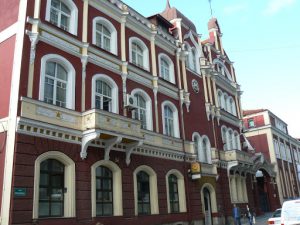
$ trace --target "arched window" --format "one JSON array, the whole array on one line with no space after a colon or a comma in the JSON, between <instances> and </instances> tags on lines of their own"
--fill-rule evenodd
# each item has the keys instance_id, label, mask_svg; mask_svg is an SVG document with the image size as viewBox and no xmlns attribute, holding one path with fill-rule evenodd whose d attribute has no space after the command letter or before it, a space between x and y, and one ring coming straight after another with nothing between
<instances>
[{"instance_id":1,"label":"arched window","mask_svg":"<svg viewBox=\"0 0 300 225\"><path fill-rule=\"evenodd\" d=\"M112 171L106 167L102 166L100 166L96 168L96 216L112 216L113 214L113 178Z\"/></svg>"},{"instance_id":2,"label":"arched window","mask_svg":"<svg viewBox=\"0 0 300 225\"><path fill-rule=\"evenodd\" d=\"M228 129L227 133L228 137L227 136L228 141L227 142L227 146L228 150L233 150L234 146L234 137L232 129Z\"/></svg>"},{"instance_id":3,"label":"arched window","mask_svg":"<svg viewBox=\"0 0 300 225\"><path fill-rule=\"evenodd\" d=\"M205 136L202 136L201 148L200 161L200 162L211 163L211 147L210 142L207 136L203 135Z\"/></svg>"},{"instance_id":4,"label":"arched window","mask_svg":"<svg viewBox=\"0 0 300 225\"><path fill-rule=\"evenodd\" d=\"M139 39L135 37L131 37L129 40L129 61L137 66L142 68L146 70L149 70L149 52L147 47L144 43L144 42Z\"/></svg>"},{"instance_id":5,"label":"arched window","mask_svg":"<svg viewBox=\"0 0 300 225\"><path fill-rule=\"evenodd\" d=\"M58 27L75 35L77 35L78 12L78 10L74 2L70 0L47 0L46 17L46 21L48 21Z\"/></svg>"},{"instance_id":6,"label":"arched window","mask_svg":"<svg viewBox=\"0 0 300 225\"><path fill-rule=\"evenodd\" d=\"M234 143L235 149L240 150L241 150L240 137L239 133L236 131L234 131L234 139L235 145Z\"/></svg>"},{"instance_id":7,"label":"arched window","mask_svg":"<svg viewBox=\"0 0 300 225\"><path fill-rule=\"evenodd\" d=\"M136 175L137 177L137 182L138 200L138 214L141 215L145 214L149 214L151 213L150 206L150 185L149 176L146 172L142 171L141 171Z\"/></svg>"},{"instance_id":8,"label":"arched window","mask_svg":"<svg viewBox=\"0 0 300 225\"><path fill-rule=\"evenodd\" d=\"M224 108L223 99L223 92L220 90L217 91L218 97L218 103L220 108Z\"/></svg>"},{"instance_id":9,"label":"arched window","mask_svg":"<svg viewBox=\"0 0 300 225\"><path fill-rule=\"evenodd\" d=\"M169 213L173 213L186 212L186 200L185 191L184 178L182 174L177 170L174 169L169 171L166 175L167 198L168 202L168 211Z\"/></svg>"},{"instance_id":10,"label":"arched window","mask_svg":"<svg viewBox=\"0 0 300 225\"><path fill-rule=\"evenodd\" d=\"M165 106L164 109L164 118L165 130L165 134L169 136L174 136L174 118L172 109L168 106Z\"/></svg>"},{"instance_id":11,"label":"arched window","mask_svg":"<svg viewBox=\"0 0 300 225\"><path fill-rule=\"evenodd\" d=\"M133 95L136 97L137 101L137 107L134 111L134 118L141 121L141 126L143 129L147 129L147 125L146 110L147 112L146 106L146 102L142 96L138 94Z\"/></svg>"},{"instance_id":12,"label":"arched window","mask_svg":"<svg viewBox=\"0 0 300 225\"><path fill-rule=\"evenodd\" d=\"M223 94L224 100L224 107L225 111L227 111L228 113L229 109L228 99L229 101L227 93L225 93Z\"/></svg>"},{"instance_id":13,"label":"arched window","mask_svg":"<svg viewBox=\"0 0 300 225\"><path fill-rule=\"evenodd\" d=\"M69 109L74 109L75 103L75 71L73 66L64 58L58 55L53 54L49 54L42 57L41 62L41 69L40 90L39 99L47 103L56 105L62 107L71 108Z\"/></svg>"},{"instance_id":14,"label":"arched window","mask_svg":"<svg viewBox=\"0 0 300 225\"><path fill-rule=\"evenodd\" d=\"M60 152L53 151L49 151L41 155L36 159L35 163L34 186L33 209L33 217L34 219L46 217L75 217L75 163L67 156Z\"/></svg>"},{"instance_id":15,"label":"arched window","mask_svg":"<svg viewBox=\"0 0 300 225\"><path fill-rule=\"evenodd\" d=\"M191 69L194 71L197 71L197 63L196 59L197 61L197 56L195 48L191 48L191 63L190 61L191 65Z\"/></svg>"},{"instance_id":16,"label":"arched window","mask_svg":"<svg viewBox=\"0 0 300 225\"><path fill-rule=\"evenodd\" d=\"M165 54L161 53L160 55L159 53L159 65L160 77L164 78L163 79L168 81L172 83L175 83L174 70L174 65L171 59Z\"/></svg>"},{"instance_id":17,"label":"arched window","mask_svg":"<svg viewBox=\"0 0 300 225\"><path fill-rule=\"evenodd\" d=\"M97 80L96 82L95 101L95 108L97 109L101 109L107 111L111 111L112 105L111 106L112 100L111 88L108 84L101 80Z\"/></svg>"},{"instance_id":18,"label":"arched window","mask_svg":"<svg viewBox=\"0 0 300 225\"><path fill-rule=\"evenodd\" d=\"M174 104L168 101L166 101L162 104L163 122L163 133L166 135L175 137L179 137L179 128L178 117L178 113L177 109Z\"/></svg>"},{"instance_id":19,"label":"arched window","mask_svg":"<svg viewBox=\"0 0 300 225\"><path fill-rule=\"evenodd\" d=\"M158 214L158 204L157 183L157 179L156 174L153 170L152 168L142 165L144 166L139 166L134 172L134 183L135 205L135 214L137 215L141 215Z\"/></svg>"},{"instance_id":20,"label":"arched window","mask_svg":"<svg viewBox=\"0 0 300 225\"><path fill-rule=\"evenodd\" d=\"M222 138L223 146L223 150L228 150L228 145L227 140L228 142L227 134L227 130L226 126L222 126L221 129Z\"/></svg>"},{"instance_id":21,"label":"arched window","mask_svg":"<svg viewBox=\"0 0 300 225\"><path fill-rule=\"evenodd\" d=\"M101 216L122 216L123 212L122 201L122 177L120 168L114 163L110 161L106 160L101 160L92 165L91 170L91 181L92 203L92 217Z\"/></svg>"},{"instance_id":22,"label":"arched window","mask_svg":"<svg viewBox=\"0 0 300 225\"><path fill-rule=\"evenodd\" d=\"M194 152L199 155L200 152L199 152L201 148L200 144L201 140L201 138L199 134L197 133L193 133L192 138L192 139L194 143Z\"/></svg>"},{"instance_id":23,"label":"arched window","mask_svg":"<svg viewBox=\"0 0 300 225\"><path fill-rule=\"evenodd\" d=\"M231 96L229 99L230 110L230 114L231 113L236 116L236 105L234 100Z\"/></svg>"},{"instance_id":24,"label":"arched window","mask_svg":"<svg viewBox=\"0 0 300 225\"><path fill-rule=\"evenodd\" d=\"M179 212L179 201L178 184L177 177L175 175L171 174L168 178L169 192L169 197L170 211L171 213L175 213Z\"/></svg>"},{"instance_id":25,"label":"arched window","mask_svg":"<svg viewBox=\"0 0 300 225\"><path fill-rule=\"evenodd\" d=\"M93 44L94 44L99 47L116 55L117 55L117 32L115 28L112 23L108 20L102 17L97 17L93 19Z\"/></svg>"},{"instance_id":26,"label":"arched window","mask_svg":"<svg viewBox=\"0 0 300 225\"><path fill-rule=\"evenodd\" d=\"M57 160L53 159L47 159L40 164L40 173L39 196L39 218L44 217L62 217L64 214L64 175L65 177L64 170L64 164Z\"/></svg>"},{"instance_id":27,"label":"arched window","mask_svg":"<svg viewBox=\"0 0 300 225\"><path fill-rule=\"evenodd\" d=\"M118 113L118 87L114 81L114 80L107 76L107 75L102 74L98 74L93 76L92 81L92 108L100 109L103 110L115 113Z\"/></svg>"},{"instance_id":28,"label":"arched window","mask_svg":"<svg viewBox=\"0 0 300 225\"><path fill-rule=\"evenodd\" d=\"M132 115L134 119L137 119L141 121L143 130L144 129L151 130L153 129L152 118L152 103L151 99L147 93L141 89L136 88L130 93L137 98L137 109L134 110Z\"/></svg>"},{"instance_id":29,"label":"arched window","mask_svg":"<svg viewBox=\"0 0 300 225\"><path fill-rule=\"evenodd\" d=\"M231 81L232 81L232 77L228 70L223 62L218 59L215 59L213 62L213 63L215 66L216 71L218 72L222 75L226 77Z\"/></svg>"}]
</instances>

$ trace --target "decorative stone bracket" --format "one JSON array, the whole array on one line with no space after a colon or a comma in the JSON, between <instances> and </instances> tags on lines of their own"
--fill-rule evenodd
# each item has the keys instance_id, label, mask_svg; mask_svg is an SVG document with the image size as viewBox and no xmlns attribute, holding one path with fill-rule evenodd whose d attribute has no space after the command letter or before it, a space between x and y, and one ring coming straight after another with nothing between
<instances>
[{"instance_id":1,"label":"decorative stone bracket","mask_svg":"<svg viewBox=\"0 0 300 225\"><path fill-rule=\"evenodd\" d=\"M94 140L100 137L100 131L93 130L91 133L91 131L85 132L84 131L82 139L81 150L80 155L82 159L85 159L87 156L87 149L90 143Z\"/></svg>"},{"instance_id":2,"label":"decorative stone bracket","mask_svg":"<svg viewBox=\"0 0 300 225\"><path fill-rule=\"evenodd\" d=\"M134 142L126 145L126 164L129 165L131 161L131 158L130 157L132 153L134 148L141 146L143 143L143 141L136 141L138 142Z\"/></svg>"},{"instance_id":3,"label":"decorative stone bracket","mask_svg":"<svg viewBox=\"0 0 300 225\"><path fill-rule=\"evenodd\" d=\"M211 104L207 102L206 104L205 102L206 113L208 122L209 120L210 122L211 108Z\"/></svg>"},{"instance_id":4,"label":"decorative stone bracket","mask_svg":"<svg viewBox=\"0 0 300 225\"><path fill-rule=\"evenodd\" d=\"M115 137L111 139L108 139L110 140L104 142L105 144L105 151L104 160L109 160L109 155L111 150L114 145L120 143L122 141L122 137L117 136L119 137Z\"/></svg>"},{"instance_id":5,"label":"decorative stone bracket","mask_svg":"<svg viewBox=\"0 0 300 225\"><path fill-rule=\"evenodd\" d=\"M39 33L36 33L26 30L26 34L28 35L31 42L30 55L30 64L33 64L35 59L36 46L39 40Z\"/></svg>"}]
</instances>

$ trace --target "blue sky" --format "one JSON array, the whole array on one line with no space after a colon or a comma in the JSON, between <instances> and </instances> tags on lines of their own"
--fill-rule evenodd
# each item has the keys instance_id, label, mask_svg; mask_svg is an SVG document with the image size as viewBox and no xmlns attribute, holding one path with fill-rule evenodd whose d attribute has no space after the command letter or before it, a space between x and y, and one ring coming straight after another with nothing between
<instances>
[{"instance_id":1,"label":"blue sky","mask_svg":"<svg viewBox=\"0 0 300 225\"><path fill-rule=\"evenodd\" d=\"M237 75L238 82L243 90L242 101L243 109L252 109L263 108L268 109L288 124L288 129L290 134L295 137L300 137L300 73L298 67L300 63L300 0L212 0L213 15L218 19L223 35L223 45L229 57L234 63ZM178 9L191 20L193 21L197 28L197 32L202 35L202 40L208 36L207 29L207 23L210 18L210 10L208 0L170 0L171 6ZM163 11L166 5L166 0L153 0L149 1L137 0L124 0L123 2L132 7L146 17Z\"/></svg>"}]
</instances>

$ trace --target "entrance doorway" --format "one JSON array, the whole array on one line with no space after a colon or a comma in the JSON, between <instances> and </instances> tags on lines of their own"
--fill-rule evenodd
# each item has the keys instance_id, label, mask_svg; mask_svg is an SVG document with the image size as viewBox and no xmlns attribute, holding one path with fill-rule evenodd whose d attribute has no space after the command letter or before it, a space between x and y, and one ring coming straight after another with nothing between
<instances>
[{"instance_id":1,"label":"entrance doorway","mask_svg":"<svg viewBox=\"0 0 300 225\"><path fill-rule=\"evenodd\" d=\"M212 217L211 200L210 192L206 187L203 189L204 203L204 208L205 212L204 210L205 218L205 225L212 225Z\"/></svg>"},{"instance_id":2,"label":"entrance doorway","mask_svg":"<svg viewBox=\"0 0 300 225\"><path fill-rule=\"evenodd\" d=\"M257 189L257 196L259 201L258 202L259 207L262 212L267 212L271 211L270 208L269 194L271 193L270 187L269 186L270 180L270 176L263 170L258 170L255 175L256 179Z\"/></svg>"}]
</instances>

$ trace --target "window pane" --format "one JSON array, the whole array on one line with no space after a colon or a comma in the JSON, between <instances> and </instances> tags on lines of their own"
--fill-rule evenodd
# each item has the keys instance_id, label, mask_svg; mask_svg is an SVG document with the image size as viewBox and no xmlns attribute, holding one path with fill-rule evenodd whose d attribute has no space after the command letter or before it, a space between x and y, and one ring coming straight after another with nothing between
<instances>
[{"instance_id":1,"label":"window pane","mask_svg":"<svg viewBox=\"0 0 300 225\"><path fill-rule=\"evenodd\" d=\"M55 217L62 216L63 214L63 204L60 202L54 202L56 203L52 203L51 206L51 216Z\"/></svg>"},{"instance_id":2,"label":"window pane","mask_svg":"<svg viewBox=\"0 0 300 225\"><path fill-rule=\"evenodd\" d=\"M68 31L69 29L69 17L65 16L66 15L61 15L61 22L60 27L64 30Z\"/></svg>"},{"instance_id":3,"label":"window pane","mask_svg":"<svg viewBox=\"0 0 300 225\"><path fill-rule=\"evenodd\" d=\"M63 80L66 81L67 81L67 72L61 65L57 65L57 76L58 78Z\"/></svg>"},{"instance_id":4,"label":"window pane","mask_svg":"<svg viewBox=\"0 0 300 225\"><path fill-rule=\"evenodd\" d=\"M112 204L104 204L103 207L103 215L109 216L107 215L112 215L113 209L112 208Z\"/></svg>"},{"instance_id":5,"label":"window pane","mask_svg":"<svg viewBox=\"0 0 300 225\"><path fill-rule=\"evenodd\" d=\"M40 217L44 217L49 215L49 203L47 202L40 202L39 205L39 215Z\"/></svg>"},{"instance_id":6,"label":"window pane","mask_svg":"<svg viewBox=\"0 0 300 225\"><path fill-rule=\"evenodd\" d=\"M61 8L62 12L63 12L69 15L71 14L71 12L67 6L63 3L61 1Z\"/></svg>"},{"instance_id":7,"label":"window pane","mask_svg":"<svg viewBox=\"0 0 300 225\"><path fill-rule=\"evenodd\" d=\"M49 198L49 197L48 193L47 188L40 188L39 191L39 196L40 200L48 200Z\"/></svg>"},{"instance_id":8,"label":"window pane","mask_svg":"<svg viewBox=\"0 0 300 225\"><path fill-rule=\"evenodd\" d=\"M53 76L54 78L55 74L55 71L56 63L52 62L47 62L46 65L46 74L49 76Z\"/></svg>"}]
</instances>

